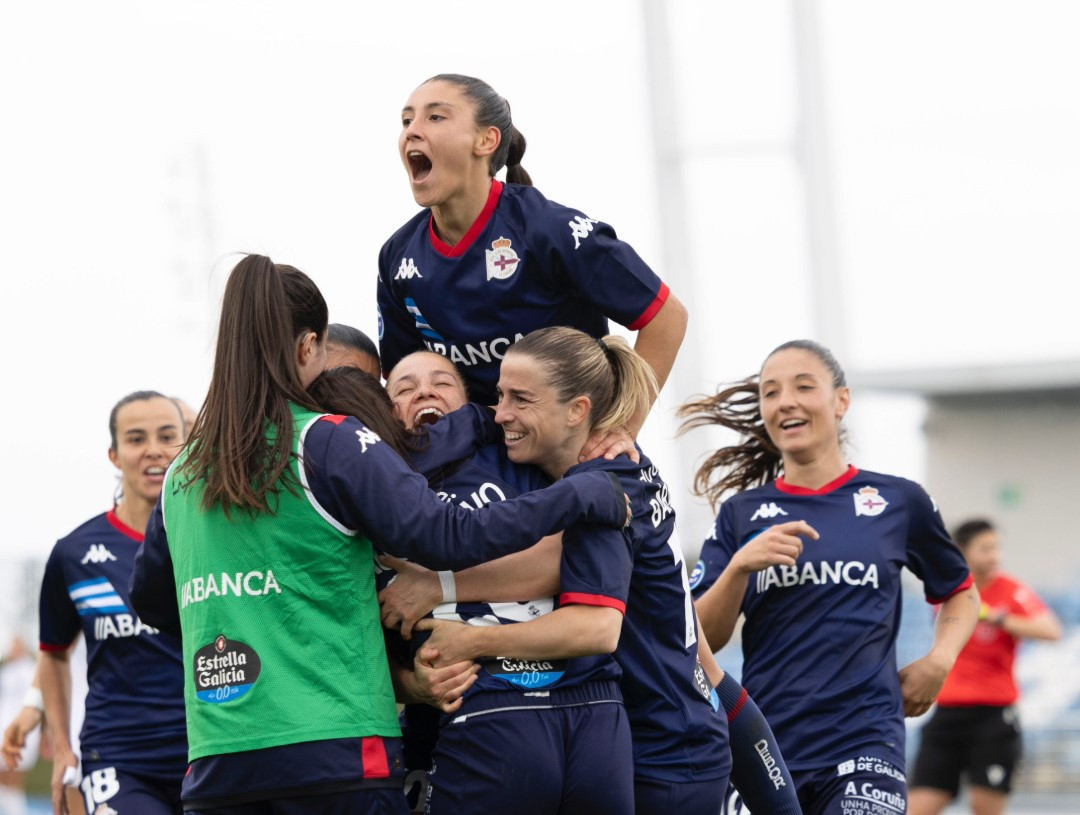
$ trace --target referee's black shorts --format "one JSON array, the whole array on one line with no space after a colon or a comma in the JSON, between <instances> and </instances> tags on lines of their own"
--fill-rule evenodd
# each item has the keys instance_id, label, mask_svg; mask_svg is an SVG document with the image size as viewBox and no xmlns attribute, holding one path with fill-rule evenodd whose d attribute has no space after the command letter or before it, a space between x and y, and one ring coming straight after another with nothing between
<instances>
[{"instance_id":1,"label":"referee's black shorts","mask_svg":"<svg viewBox=\"0 0 1080 815\"><path fill-rule=\"evenodd\" d=\"M1011 792L1013 775L1021 753L1021 741L1018 718L1014 707L988 706L938 707L921 731L921 739L909 787L929 787L949 792L956 797L962 773L969 784L1004 793Z\"/></svg>"}]
</instances>

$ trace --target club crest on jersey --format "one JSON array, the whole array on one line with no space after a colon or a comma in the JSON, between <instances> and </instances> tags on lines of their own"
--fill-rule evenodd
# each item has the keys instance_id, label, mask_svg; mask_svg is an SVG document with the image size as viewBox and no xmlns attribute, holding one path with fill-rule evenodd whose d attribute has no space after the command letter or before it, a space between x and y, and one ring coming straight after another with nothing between
<instances>
[{"instance_id":1,"label":"club crest on jersey","mask_svg":"<svg viewBox=\"0 0 1080 815\"><path fill-rule=\"evenodd\" d=\"M496 279L502 280L511 277L517 269L519 262L519 258L516 252L511 246L511 240L502 237L492 242L492 249L485 250L486 258L487 280Z\"/></svg>"},{"instance_id":2,"label":"club crest on jersey","mask_svg":"<svg viewBox=\"0 0 1080 815\"><path fill-rule=\"evenodd\" d=\"M706 565L703 559L699 559L689 576L688 584L691 591L695 590L704 580L706 572Z\"/></svg>"},{"instance_id":3,"label":"club crest on jersey","mask_svg":"<svg viewBox=\"0 0 1080 815\"><path fill-rule=\"evenodd\" d=\"M876 516L881 514L889 503L881 496L876 488L870 487L863 487L857 493L853 494L856 516L864 515L867 516Z\"/></svg>"}]
</instances>

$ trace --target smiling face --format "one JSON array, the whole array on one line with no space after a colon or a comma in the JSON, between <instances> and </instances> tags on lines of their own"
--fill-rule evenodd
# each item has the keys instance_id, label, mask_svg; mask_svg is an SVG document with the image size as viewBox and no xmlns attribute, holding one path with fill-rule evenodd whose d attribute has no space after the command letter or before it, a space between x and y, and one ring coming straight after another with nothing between
<instances>
[{"instance_id":1,"label":"smiling face","mask_svg":"<svg viewBox=\"0 0 1080 815\"><path fill-rule=\"evenodd\" d=\"M591 402L586 396L575 397L568 402L560 402L556 390L550 385L541 365L527 354L508 354L501 364L497 389L498 399L495 420L503 429L508 456L512 462L534 464L554 479L561 478L570 467L577 463L579 454L589 432L588 418Z\"/></svg>"},{"instance_id":2,"label":"smiling face","mask_svg":"<svg viewBox=\"0 0 1080 815\"><path fill-rule=\"evenodd\" d=\"M761 371L759 388L761 415L769 438L781 453L786 463L790 460L806 463L825 456L838 454L840 423L850 404L850 393L848 387L834 388L832 372L814 352L798 348L789 348L770 355Z\"/></svg>"},{"instance_id":3,"label":"smiling face","mask_svg":"<svg viewBox=\"0 0 1080 815\"><path fill-rule=\"evenodd\" d=\"M109 450L110 461L121 471L122 489L125 496L134 496L151 504L157 501L161 491L166 469L181 448L183 441L182 417L176 405L169 398L156 397L129 402L120 407L116 414L116 437L115 448Z\"/></svg>"},{"instance_id":4,"label":"smiling face","mask_svg":"<svg viewBox=\"0 0 1080 815\"><path fill-rule=\"evenodd\" d=\"M409 177L414 199L422 207L432 207L447 203L458 197L480 194L485 195L490 183L489 167L491 154L499 143L500 135L497 127L479 128L475 123L475 104L453 83L438 80L424 83L412 93L402 111L402 128L399 138L399 154Z\"/></svg>"},{"instance_id":5,"label":"smiling face","mask_svg":"<svg viewBox=\"0 0 1080 815\"><path fill-rule=\"evenodd\" d=\"M386 385L386 390L393 403L395 416L410 430L420 425L433 423L444 415L460 408L468 401L465 386L457 369L447 358L433 352L421 351L406 356L391 370Z\"/></svg>"}]
</instances>

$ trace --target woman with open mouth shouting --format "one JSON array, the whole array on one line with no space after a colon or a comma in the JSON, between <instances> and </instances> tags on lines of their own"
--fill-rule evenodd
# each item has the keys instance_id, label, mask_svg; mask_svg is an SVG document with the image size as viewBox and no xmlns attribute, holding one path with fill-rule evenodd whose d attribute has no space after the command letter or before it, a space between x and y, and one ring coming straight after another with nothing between
<instances>
[{"instance_id":1,"label":"woman with open mouth shouting","mask_svg":"<svg viewBox=\"0 0 1080 815\"><path fill-rule=\"evenodd\" d=\"M521 164L526 141L513 125L509 104L481 79L447 73L429 79L412 92L402 111L399 151L416 202L424 208L387 240L379 255L378 299L383 370L388 372L405 354L425 347L449 357L463 372L473 401L493 405L500 361L513 343L536 328L567 324L598 338L607 334L609 318L638 332L635 349L650 364L662 388L686 331L686 309L631 247L618 239L610 226L548 199L536 190ZM633 449L631 441L646 418L642 412L607 438L587 447L583 456ZM506 184L494 177L506 165Z\"/></svg>"}]
</instances>

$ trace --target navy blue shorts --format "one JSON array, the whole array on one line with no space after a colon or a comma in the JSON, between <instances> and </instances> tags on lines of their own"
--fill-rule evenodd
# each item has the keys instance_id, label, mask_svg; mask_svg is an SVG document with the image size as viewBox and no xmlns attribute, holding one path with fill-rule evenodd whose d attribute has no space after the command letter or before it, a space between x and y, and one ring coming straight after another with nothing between
<instances>
[{"instance_id":1,"label":"navy blue shorts","mask_svg":"<svg viewBox=\"0 0 1080 815\"><path fill-rule=\"evenodd\" d=\"M797 771L792 769L791 773L805 815L903 815L907 808L907 792L904 772L889 761L872 756L860 755L825 768Z\"/></svg>"},{"instance_id":2,"label":"navy blue shorts","mask_svg":"<svg viewBox=\"0 0 1080 815\"><path fill-rule=\"evenodd\" d=\"M405 800L400 789L381 788L359 790L321 795L299 796L270 801L264 801L233 805L209 809L199 809L187 810L188 815L359 815L408 815Z\"/></svg>"},{"instance_id":3,"label":"navy blue shorts","mask_svg":"<svg viewBox=\"0 0 1080 815\"><path fill-rule=\"evenodd\" d=\"M173 815L182 812L180 797L181 778L168 780L136 774L104 762L83 762L83 778L80 787L87 813L98 813L106 815L111 812L135 812L147 815Z\"/></svg>"},{"instance_id":4,"label":"navy blue shorts","mask_svg":"<svg viewBox=\"0 0 1080 815\"><path fill-rule=\"evenodd\" d=\"M724 775L716 779L693 782L677 781L663 781L638 777L634 782L634 815L718 815L725 791L728 787L728 776Z\"/></svg>"},{"instance_id":5,"label":"navy blue shorts","mask_svg":"<svg viewBox=\"0 0 1080 815\"><path fill-rule=\"evenodd\" d=\"M616 682L604 681L527 696L518 691L477 693L460 711L443 721L431 769L425 811L431 815L490 815L494 813L526 813L540 815L625 815L633 811L632 749L629 725Z\"/></svg>"}]
</instances>

